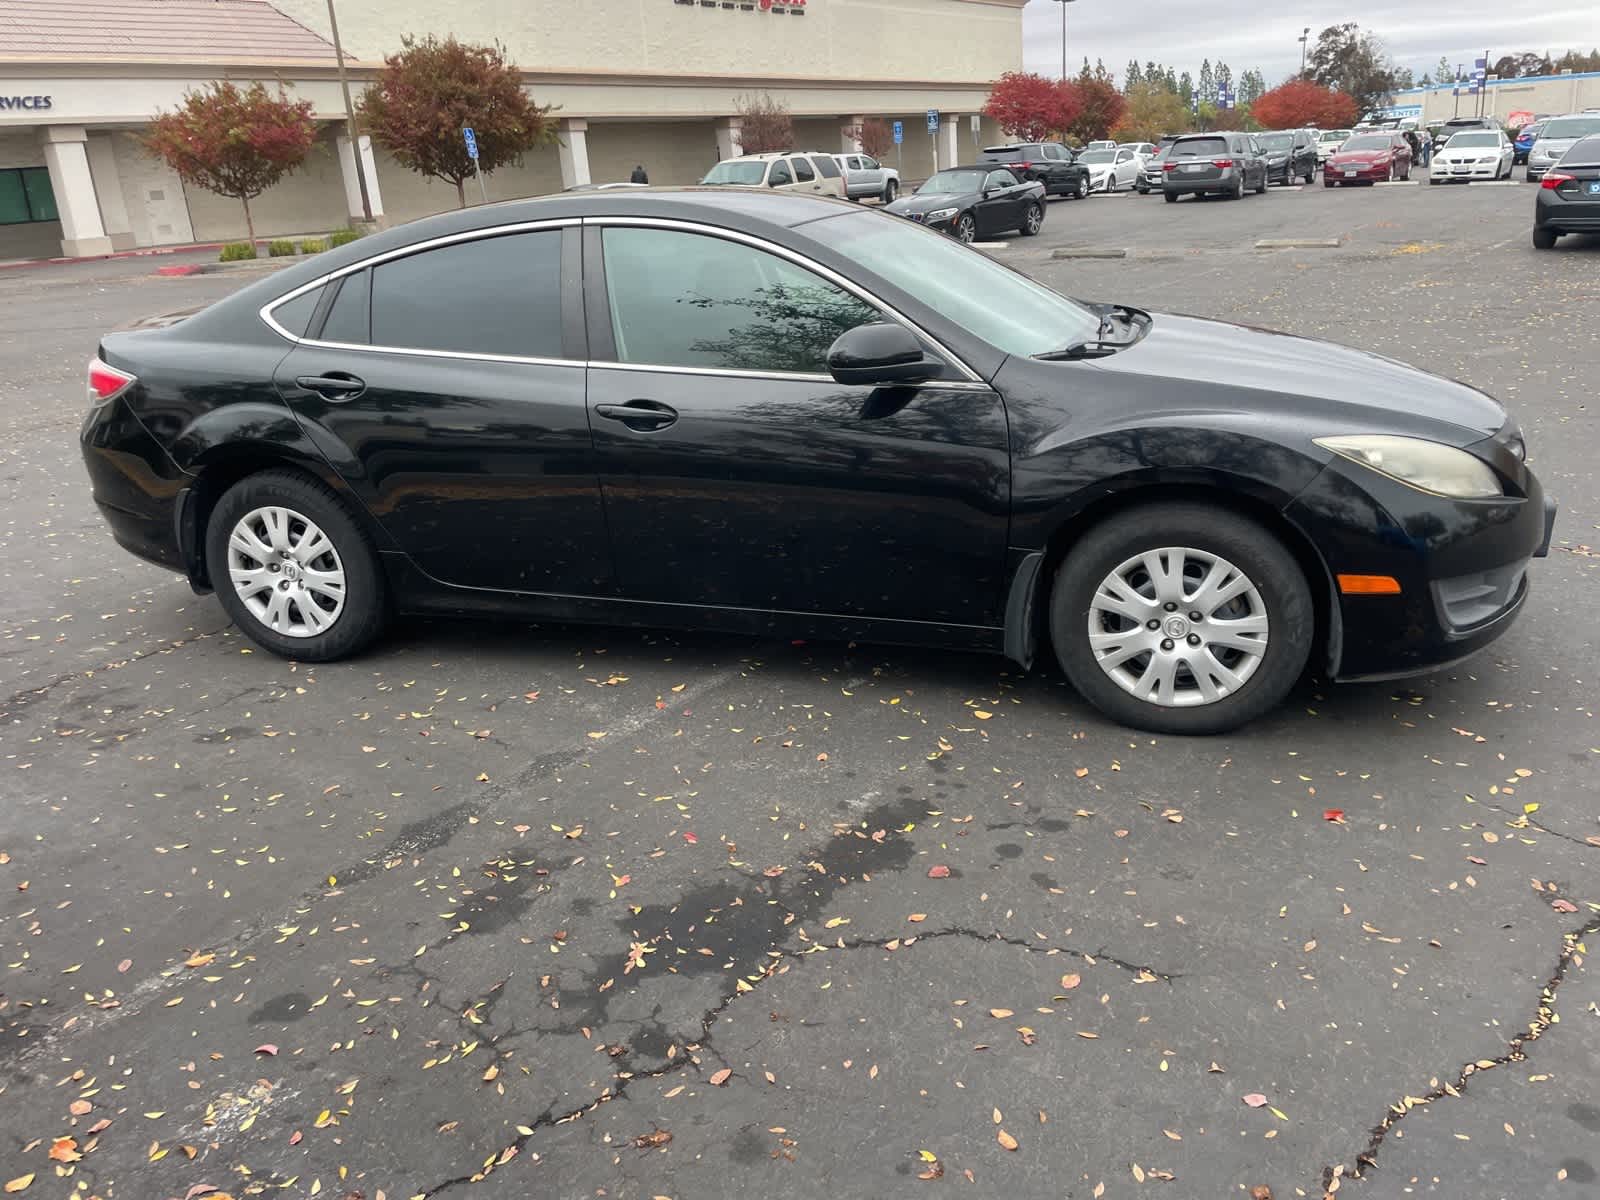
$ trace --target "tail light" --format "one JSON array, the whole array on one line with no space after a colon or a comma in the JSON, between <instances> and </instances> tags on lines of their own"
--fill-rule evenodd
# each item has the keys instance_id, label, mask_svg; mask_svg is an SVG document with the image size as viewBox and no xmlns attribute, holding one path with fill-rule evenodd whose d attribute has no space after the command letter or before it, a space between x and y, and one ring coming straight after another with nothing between
<instances>
[{"instance_id":1,"label":"tail light","mask_svg":"<svg viewBox=\"0 0 1600 1200\"><path fill-rule=\"evenodd\" d=\"M1034 168L1035 164L1030 161L1021 161L1016 164L1018 168L1026 171Z\"/></svg>"},{"instance_id":2,"label":"tail light","mask_svg":"<svg viewBox=\"0 0 1600 1200\"><path fill-rule=\"evenodd\" d=\"M1162 164L1162 170L1165 172L1174 171L1177 167L1177 163L1172 161L1168 161Z\"/></svg>"},{"instance_id":3,"label":"tail light","mask_svg":"<svg viewBox=\"0 0 1600 1200\"><path fill-rule=\"evenodd\" d=\"M1213 166L1224 169L1234 167L1235 161L1230 158L1217 158L1212 160Z\"/></svg>"},{"instance_id":4,"label":"tail light","mask_svg":"<svg viewBox=\"0 0 1600 1200\"><path fill-rule=\"evenodd\" d=\"M136 377L110 366L96 357L88 364L87 377L88 399L91 405L97 407L107 403L136 381Z\"/></svg>"},{"instance_id":5,"label":"tail light","mask_svg":"<svg viewBox=\"0 0 1600 1200\"><path fill-rule=\"evenodd\" d=\"M1557 190L1562 184L1576 181L1576 177L1568 174L1553 171L1549 171L1542 177L1540 185L1542 189Z\"/></svg>"}]
</instances>

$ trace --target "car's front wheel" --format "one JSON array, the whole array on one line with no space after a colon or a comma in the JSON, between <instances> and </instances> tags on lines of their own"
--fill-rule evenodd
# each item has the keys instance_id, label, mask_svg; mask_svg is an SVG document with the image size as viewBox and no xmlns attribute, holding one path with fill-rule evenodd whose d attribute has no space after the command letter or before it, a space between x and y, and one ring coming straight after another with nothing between
<instances>
[{"instance_id":1,"label":"car's front wheel","mask_svg":"<svg viewBox=\"0 0 1600 1200\"><path fill-rule=\"evenodd\" d=\"M271 470L247 477L230 488L213 508L207 528L206 563L215 591L229 615L253 641L276 654L305 661L331 661L355 653L379 635L387 621L388 607L383 574L371 545L340 498L323 484L295 471Z\"/></svg>"},{"instance_id":2,"label":"car's front wheel","mask_svg":"<svg viewBox=\"0 0 1600 1200\"><path fill-rule=\"evenodd\" d=\"M1080 176L1078 180L1073 194L1074 198L1081 200L1087 198L1090 193L1090 185L1087 176Z\"/></svg>"},{"instance_id":3,"label":"car's front wheel","mask_svg":"<svg viewBox=\"0 0 1600 1200\"><path fill-rule=\"evenodd\" d=\"M963 213L957 219L953 227L956 238L963 243L969 244L976 240L977 233L975 220L970 213Z\"/></svg>"},{"instance_id":4,"label":"car's front wheel","mask_svg":"<svg viewBox=\"0 0 1600 1200\"><path fill-rule=\"evenodd\" d=\"M1025 236L1036 236L1040 231L1044 217L1042 205L1036 202L1029 205L1024 214L1020 232Z\"/></svg>"},{"instance_id":5,"label":"car's front wheel","mask_svg":"<svg viewBox=\"0 0 1600 1200\"><path fill-rule=\"evenodd\" d=\"M1315 618L1311 590L1295 559L1278 539L1250 519L1210 506L1176 503L1139 507L1111 517L1082 536L1057 569L1049 605L1051 640L1070 683L1097 708L1121 723L1163 734L1212 734L1234 729L1280 704L1304 670L1314 638Z\"/></svg>"}]
</instances>

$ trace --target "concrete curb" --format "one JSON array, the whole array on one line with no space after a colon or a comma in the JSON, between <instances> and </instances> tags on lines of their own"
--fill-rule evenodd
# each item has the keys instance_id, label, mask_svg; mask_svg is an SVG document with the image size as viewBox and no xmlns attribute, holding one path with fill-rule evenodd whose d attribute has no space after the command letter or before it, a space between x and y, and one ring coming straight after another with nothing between
<instances>
[{"instance_id":1,"label":"concrete curb","mask_svg":"<svg viewBox=\"0 0 1600 1200\"><path fill-rule=\"evenodd\" d=\"M1340 238L1317 239L1311 238L1285 238L1281 239L1260 239L1254 244L1254 248L1260 250L1283 249L1329 249L1338 248L1343 244Z\"/></svg>"},{"instance_id":2,"label":"concrete curb","mask_svg":"<svg viewBox=\"0 0 1600 1200\"><path fill-rule=\"evenodd\" d=\"M1051 259L1121 259L1127 257L1128 251L1124 248L1064 247L1052 250Z\"/></svg>"}]
</instances>

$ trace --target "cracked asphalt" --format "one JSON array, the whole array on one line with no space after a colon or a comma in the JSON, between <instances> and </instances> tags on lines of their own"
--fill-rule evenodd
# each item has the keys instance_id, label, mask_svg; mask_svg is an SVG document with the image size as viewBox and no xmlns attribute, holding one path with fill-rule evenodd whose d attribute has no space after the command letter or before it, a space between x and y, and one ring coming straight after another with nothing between
<instances>
[{"instance_id":1,"label":"cracked asphalt","mask_svg":"<svg viewBox=\"0 0 1600 1200\"><path fill-rule=\"evenodd\" d=\"M41 1197L427 1197L1006 1194L1029 1197L1228 1196L1562 1198L1600 1193L1600 983L1586 960L1600 934L1600 732L1595 719L1600 506L1592 349L1600 340L1600 240L1531 250L1531 188L1284 190L1230 205L1121 197L1052 203L1043 237L990 251L1074 294L1252 322L1359 344L1480 385L1513 405L1562 517L1522 621L1500 644L1462 667L1398 684L1331 687L1309 678L1282 712L1226 739L1156 739L1106 724L1048 667L1024 676L1002 660L897 648L527 625L414 622L358 661L309 668L252 651L215 603L115 548L92 508L76 448L84 362L103 328L228 293L243 275L156 279L142 260L0 272L7 336L0 339L0 555L0 1176ZM1256 237L1337 237L1339 250L1255 252ZM1126 260L1053 260L1065 246L1127 247Z\"/></svg>"}]
</instances>

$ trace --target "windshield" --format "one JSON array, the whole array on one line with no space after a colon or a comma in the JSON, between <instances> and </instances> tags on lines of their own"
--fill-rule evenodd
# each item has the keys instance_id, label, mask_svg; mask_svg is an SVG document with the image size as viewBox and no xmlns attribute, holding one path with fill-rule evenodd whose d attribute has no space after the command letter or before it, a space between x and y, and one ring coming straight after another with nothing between
<instances>
[{"instance_id":1,"label":"windshield","mask_svg":"<svg viewBox=\"0 0 1600 1200\"><path fill-rule=\"evenodd\" d=\"M1293 133L1271 133L1258 135L1258 141L1263 148L1269 150L1287 150L1293 145Z\"/></svg>"},{"instance_id":2,"label":"windshield","mask_svg":"<svg viewBox=\"0 0 1600 1200\"><path fill-rule=\"evenodd\" d=\"M1539 135L1540 140L1573 139L1600 132L1600 115L1592 116L1561 118L1549 121Z\"/></svg>"},{"instance_id":3,"label":"windshield","mask_svg":"<svg viewBox=\"0 0 1600 1200\"><path fill-rule=\"evenodd\" d=\"M929 194L963 192L973 192L981 190L987 172L973 170L954 169L937 172L926 180L918 190L918 194Z\"/></svg>"},{"instance_id":4,"label":"windshield","mask_svg":"<svg viewBox=\"0 0 1600 1200\"><path fill-rule=\"evenodd\" d=\"M1228 147L1225 139L1218 137L1213 138L1192 138L1174 143L1170 150L1171 157L1200 156L1213 156L1227 153Z\"/></svg>"},{"instance_id":5,"label":"windshield","mask_svg":"<svg viewBox=\"0 0 1600 1200\"><path fill-rule=\"evenodd\" d=\"M1324 142L1341 142L1350 136L1350 130L1339 130L1335 131L1324 131L1319 137L1319 141Z\"/></svg>"},{"instance_id":6,"label":"windshield","mask_svg":"<svg viewBox=\"0 0 1600 1200\"><path fill-rule=\"evenodd\" d=\"M1543 128L1543 124L1533 124L1523 128L1518 135L1518 140L1534 138L1540 134Z\"/></svg>"},{"instance_id":7,"label":"windshield","mask_svg":"<svg viewBox=\"0 0 1600 1200\"><path fill-rule=\"evenodd\" d=\"M1341 148L1345 151L1360 151L1388 149L1392 144L1392 138L1387 135L1359 135L1349 139Z\"/></svg>"},{"instance_id":8,"label":"windshield","mask_svg":"<svg viewBox=\"0 0 1600 1200\"><path fill-rule=\"evenodd\" d=\"M1103 149L1086 151L1078 156L1078 161L1089 164L1114 162L1116 155L1115 151Z\"/></svg>"},{"instance_id":9,"label":"windshield","mask_svg":"<svg viewBox=\"0 0 1600 1200\"><path fill-rule=\"evenodd\" d=\"M702 180L703 185L732 185L759 186L764 181L767 165L765 161L753 161L730 159L717 164Z\"/></svg>"},{"instance_id":10,"label":"windshield","mask_svg":"<svg viewBox=\"0 0 1600 1200\"><path fill-rule=\"evenodd\" d=\"M1449 144L1452 148L1469 147L1493 147L1497 145L1499 140L1496 134L1488 133L1460 133L1451 138Z\"/></svg>"},{"instance_id":11,"label":"windshield","mask_svg":"<svg viewBox=\"0 0 1600 1200\"><path fill-rule=\"evenodd\" d=\"M867 211L809 223L806 233L907 293L940 315L1007 354L1031 356L1096 338L1101 319L1088 309L944 235L906 221Z\"/></svg>"}]
</instances>

